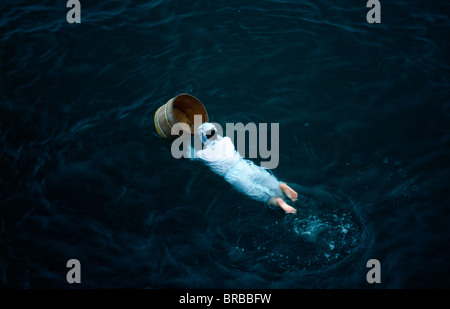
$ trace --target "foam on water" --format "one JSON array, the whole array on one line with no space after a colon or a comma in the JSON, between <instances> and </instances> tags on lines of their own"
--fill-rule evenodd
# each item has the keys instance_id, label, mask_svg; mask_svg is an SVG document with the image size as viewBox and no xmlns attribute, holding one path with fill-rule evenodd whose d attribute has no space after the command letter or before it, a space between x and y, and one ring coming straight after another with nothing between
<instances>
[{"instance_id":1,"label":"foam on water","mask_svg":"<svg viewBox=\"0 0 450 309\"><path fill-rule=\"evenodd\" d=\"M364 231L361 222L352 212L348 211L337 200L332 204L324 206L317 197L313 198L300 194L298 203L290 203L298 209L297 215L288 215L280 220L276 220L263 226L253 227L246 227L255 234L251 238L251 244L242 239L248 238L247 229L238 235L239 239L236 246L232 248L231 255L243 257L245 254L249 258L253 257L256 261L277 272L322 269L327 267L347 257L357 250L364 238Z\"/></svg>"}]
</instances>

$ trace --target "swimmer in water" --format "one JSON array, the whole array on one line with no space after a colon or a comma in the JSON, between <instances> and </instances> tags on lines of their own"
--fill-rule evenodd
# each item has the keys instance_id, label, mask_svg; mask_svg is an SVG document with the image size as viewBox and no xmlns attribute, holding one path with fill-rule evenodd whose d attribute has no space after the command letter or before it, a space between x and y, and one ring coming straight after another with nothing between
<instances>
[{"instance_id":1,"label":"swimmer in water","mask_svg":"<svg viewBox=\"0 0 450 309\"><path fill-rule=\"evenodd\" d=\"M218 135L216 127L212 123L206 122L198 127L198 134L202 141L204 149L194 152L191 147L190 159L198 159L204 162L212 171L221 176L240 192L256 200L264 202L275 208L280 208L287 213L296 213L296 209L285 202L282 197L286 197L293 202L297 201L298 194L285 183L278 181L276 177L267 170L259 166L255 165L252 161L242 158L235 148L230 138Z\"/></svg>"}]
</instances>

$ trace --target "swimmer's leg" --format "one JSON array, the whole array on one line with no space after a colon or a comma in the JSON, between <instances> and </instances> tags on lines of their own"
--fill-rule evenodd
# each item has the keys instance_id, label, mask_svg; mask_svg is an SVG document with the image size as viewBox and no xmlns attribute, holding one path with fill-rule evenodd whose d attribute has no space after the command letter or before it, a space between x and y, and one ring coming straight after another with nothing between
<instances>
[{"instance_id":1,"label":"swimmer's leg","mask_svg":"<svg viewBox=\"0 0 450 309\"><path fill-rule=\"evenodd\" d=\"M294 202L297 201L298 194L291 188L286 184L285 183L281 183L280 186L280 188L285 195Z\"/></svg>"},{"instance_id":2,"label":"swimmer's leg","mask_svg":"<svg viewBox=\"0 0 450 309\"><path fill-rule=\"evenodd\" d=\"M284 199L274 197L270 199L269 203L271 206L278 207L282 208L286 213L296 213L297 210L291 206L290 206L284 202Z\"/></svg>"}]
</instances>

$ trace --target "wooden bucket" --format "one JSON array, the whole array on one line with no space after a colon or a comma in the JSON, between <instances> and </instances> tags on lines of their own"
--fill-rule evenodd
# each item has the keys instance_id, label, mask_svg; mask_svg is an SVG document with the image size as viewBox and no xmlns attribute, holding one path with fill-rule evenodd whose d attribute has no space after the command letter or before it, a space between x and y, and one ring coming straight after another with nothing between
<instances>
[{"instance_id":1,"label":"wooden bucket","mask_svg":"<svg viewBox=\"0 0 450 309\"><path fill-rule=\"evenodd\" d=\"M208 121L208 115L206 110L202 103L198 99L191 95L182 93L176 96L160 107L158 109L155 113L154 120L157 133L163 138L171 140L176 139L179 135L172 135L172 127L177 123L186 123L190 128L191 134L196 133L198 128L194 128L194 115L201 115L201 123L197 124L198 127L200 124Z\"/></svg>"}]
</instances>

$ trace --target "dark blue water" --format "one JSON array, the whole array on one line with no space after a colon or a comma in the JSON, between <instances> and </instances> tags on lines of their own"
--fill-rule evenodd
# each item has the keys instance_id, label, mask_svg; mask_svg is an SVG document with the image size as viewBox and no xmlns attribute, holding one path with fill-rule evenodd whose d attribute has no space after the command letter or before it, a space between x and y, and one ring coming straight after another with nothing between
<instances>
[{"instance_id":1,"label":"dark blue water","mask_svg":"<svg viewBox=\"0 0 450 309\"><path fill-rule=\"evenodd\" d=\"M2 1L0 5L0 150L0 285L4 287L35 288L429 288L450 287L449 159L450 155L450 4L444 1L381 1L382 24L366 23L366 1L99 1L81 1L81 24L66 23L66 1ZM157 137L153 124L154 110L182 91L192 94L204 103L213 122L280 123L280 163L274 174L299 190L298 215L286 215L241 195L203 165L172 158L169 143ZM66 261L77 258L81 264L81 285L68 285ZM368 259L378 259L381 264L381 284L369 284L366 280Z\"/></svg>"}]
</instances>

